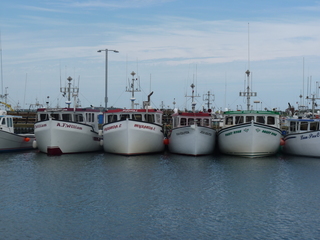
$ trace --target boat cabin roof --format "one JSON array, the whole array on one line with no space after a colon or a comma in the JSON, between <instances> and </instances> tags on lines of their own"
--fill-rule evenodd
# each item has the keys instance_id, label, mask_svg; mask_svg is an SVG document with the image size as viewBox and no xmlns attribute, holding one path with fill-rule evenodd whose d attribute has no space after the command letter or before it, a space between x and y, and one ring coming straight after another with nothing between
<instances>
[{"instance_id":1,"label":"boat cabin roof","mask_svg":"<svg viewBox=\"0 0 320 240\"><path fill-rule=\"evenodd\" d=\"M104 112L104 122L106 123L110 123L124 120L129 119L137 121L147 122L159 124L162 124L162 111L155 109L113 109L111 110L106 111L108 112Z\"/></svg>"},{"instance_id":2,"label":"boat cabin roof","mask_svg":"<svg viewBox=\"0 0 320 240\"><path fill-rule=\"evenodd\" d=\"M78 112L102 112L98 109L86 108L74 108L76 109L72 108L41 108L37 109L37 112L75 112L73 111Z\"/></svg>"},{"instance_id":3,"label":"boat cabin roof","mask_svg":"<svg viewBox=\"0 0 320 240\"><path fill-rule=\"evenodd\" d=\"M294 122L320 122L320 119L313 119L299 118L301 119L295 118L290 118L286 119L287 121Z\"/></svg>"},{"instance_id":4,"label":"boat cabin roof","mask_svg":"<svg viewBox=\"0 0 320 240\"><path fill-rule=\"evenodd\" d=\"M194 112L196 113L190 112L179 112L181 113L176 113L172 114L172 117L178 116L185 117L198 117L196 118L203 117L210 117L212 116L211 113L207 112Z\"/></svg>"},{"instance_id":5,"label":"boat cabin roof","mask_svg":"<svg viewBox=\"0 0 320 240\"><path fill-rule=\"evenodd\" d=\"M245 115L247 114L254 115L252 114L257 115L280 115L280 112L276 111L266 111L260 110L262 111L254 110L243 110L239 111L226 111L225 110L224 115L242 115L240 114Z\"/></svg>"},{"instance_id":6,"label":"boat cabin roof","mask_svg":"<svg viewBox=\"0 0 320 240\"><path fill-rule=\"evenodd\" d=\"M107 111L103 113L108 114L126 113L158 113L162 114L163 112L157 109L110 109Z\"/></svg>"}]
</instances>

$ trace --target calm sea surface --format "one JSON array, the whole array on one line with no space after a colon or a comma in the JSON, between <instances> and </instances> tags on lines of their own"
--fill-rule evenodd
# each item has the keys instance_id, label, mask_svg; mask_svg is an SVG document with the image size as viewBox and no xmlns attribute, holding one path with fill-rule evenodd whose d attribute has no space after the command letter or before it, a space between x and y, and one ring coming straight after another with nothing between
<instances>
[{"instance_id":1,"label":"calm sea surface","mask_svg":"<svg viewBox=\"0 0 320 240\"><path fill-rule=\"evenodd\" d=\"M169 154L170 153L142 156L126 157L102 153L50 156L34 151L17 153L0 154L0 239L320 239L320 159L280 155L263 158L244 158L220 155L200 157L191 157Z\"/></svg>"}]
</instances>

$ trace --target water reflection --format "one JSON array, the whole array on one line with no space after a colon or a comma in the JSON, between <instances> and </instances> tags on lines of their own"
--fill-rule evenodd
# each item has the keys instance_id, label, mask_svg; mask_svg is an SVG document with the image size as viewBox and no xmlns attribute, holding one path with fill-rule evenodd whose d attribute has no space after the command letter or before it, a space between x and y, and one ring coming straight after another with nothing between
<instances>
[{"instance_id":1,"label":"water reflection","mask_svg":"<svg viewBox=\"0 0 320 240\"><path fill-rule=\"evenodd\" d=\"M0 235L7 239L41 238L46 239L106 239L209 239L220 238L241 239L264 238L310 239L319 236L319 207L320 187L317 183L320 169L320 159L279 155L261 158L245 158L223 155L213 155L198 157L189 157L167 153L150 155L125 157L106 153L95 153L53 156L48 156L35 151L14 154L10 153L1 155L0 166L0 222L1 226Z\"/></svg>"}]
</instances>

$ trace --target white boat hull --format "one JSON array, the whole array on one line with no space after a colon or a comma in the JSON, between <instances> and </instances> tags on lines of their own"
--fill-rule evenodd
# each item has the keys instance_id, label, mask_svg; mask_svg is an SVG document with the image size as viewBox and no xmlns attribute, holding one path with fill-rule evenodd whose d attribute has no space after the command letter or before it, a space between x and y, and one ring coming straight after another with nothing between
<instances>
[{"instance_id":1,"label":"white boat hull","mask_svg":"<svg viewBox=\"0 0 320 240\"><path fill-rule=\"evenodd\" d=\"M222 129L218 133L218 142L219 148L222 153L227 154L248 157L259 157L271 155L276 154L279 150L281 138L282 137L280 129L270 126L262 124L252 123L242 124L236 125Z\"/></svg>"},{"instance_id":2,"label":"white boat hull","mask_svg":"<svg viewBox=\"0 0 320 240\"><path fill-rule=\"evenodd\" d=\"M216 139L216 132L214 129L202 126L192 125L193 126L181 127L172 129L171 135L170 135L168 148L170 152L178 154L189 155L195 156L212 154L214 152Z\"/></svg>"},{"instance_id":3,"label":"white boat hull","mask_svg":"<svg viewBox=\"0 0 320 240\"><path fill-rule=\"evenodd\" d=\"M134 121L127 119L127 120L105 124L103 127L103 148L105 152L124 155L133 155L155 153L164 151L164 145L163 141L164 137L162 128L160 125L144 122Z\"/></svg>"},{"instance_id":4,"label":"white boat hull","mask_svg":"<svg viewBox=\"0 0 320 240\"><path fill-rule=\"evenodd\" d=\"M55 120L49 120L45 121L39 122L35 124L35 130L36 144L39 150L50 155L56 155L73 153L90 152L97 151L101 150L100 141L100 137L98 133L94 131L92 127L89 125L73 122L67 122Z\"/></svg>"},{"instance_id":5,"label":"white boat hull","mask_svg":"<svg viewBox=\"0 0 320 240\"><path fill-rule=\"evenodd\" d=\"M16 151L21 150L28 150L33 149L32 143L35 138L34 134L19 134L11 133L4 131L0 130L0 152Z\"/></svg>"},{"instance_id":6,"label":"white boat hull","mask_svg":"<svg viewBox=\"0 0 320 240\"><path fill-rule=\"evenodd\" d=\"M303 156L316 157L320 157L320 131L315 131L311 132L307 132L287 135L284 139L284 145L282 149L284 153L295 155Z\"/></svg>"}]
</instances>

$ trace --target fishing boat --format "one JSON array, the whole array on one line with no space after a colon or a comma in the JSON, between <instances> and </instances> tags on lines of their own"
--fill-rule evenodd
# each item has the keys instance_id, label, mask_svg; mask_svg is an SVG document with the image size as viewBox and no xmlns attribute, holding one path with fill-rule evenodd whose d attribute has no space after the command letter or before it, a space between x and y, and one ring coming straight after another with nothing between
<instances>
[{"instance_id":1,"label":"fishing boat","mask_svg":"<svg viewBox=\"0 0 320 240\"><path fill-rule=\"evenodd\" d=\"M135 87L135 81L139 80L134 78L136 72L131 72L132 78L130 86L127 91L132 93L131 102L131 109L108 109L104 114L104 121L102 134L103 136L101 143L105 152L129 156L130 155L135 155L155 153L164 151L164 138L162 122L162 118L163 112L159 110L150 107L150 97L153 93L152 91L148 96L148 101L144 101L143 108L141 109L134 109L134 102L135 100L134 93L140 91L139 86Z\"/></svg>"},{"instance_id":2,"label":"fishing boat","mask_svg":"<svg viewBox=\"0 0 320 240\"><path fill-rule=\"evenodd\" d=\"M247 110L241 111L224 111L224 119L222 127L218 132L218 143L219 149L222 153L227 154L248 157L259 157L272 155L278 152L282 135L280 127L280 114L278 111L256 110L250 110L250 97L257 96L257 92L251 92L249 81L250 71L246 70L247 80L247 90L243 92L240 92L240 96L244 96L247 97Z\"/></svg>"},{"instance_id":3,"label":"fishing boat","mask_svg":"<svg viewBox=\"0 0 320 240\"><path fill-rule=\"evenodd\" d=\"M31 133L19 134L15 133L14 122L14 118L21 118L21 116L8 115L6 110L0 110L0 152L7 152L11 151L28 150L33 149L33 147L32 143L35 137L33 133Z\"/></svg>"},{"instance_id":4,"label":"fishing boat","mask_svg":"<svg viewBox=\"0 0 320 240\"><path fill-rule=\"evenodd\" d=\"M320 119L309 119L305 118L303 119L299 119L291 118L286 120L289 124L289 128L287 133L284 137L284 144L282 148L283 152L287 154L298 155L302 156L315 157L320 157L320 148L319 150L320 142L320 129L319 127Z\"/></svg>"},{"instance_id":5,"label":"fishing boat","mask_svg":"<svg viewBox=\"0 0 320 240\"><path fill-rule=\"evenodd\" d=\"M212 128L212 123L213 118L210 109L207 112L201 111L196 112L195 109L196 103L194 100L195 96L194 93L194 89L195 85L191 83L192 93L192 112L179 112L177 109L172 115L172 128L169 133L168 140L169 138L168 148L171 153L195 156L212 154L214 152L216 139L216 130Z\"/></svg>"},{"instance_id":6,"label":"fishing boat","mask_svg":"<svg viewBox=\"0 0 320 240\"><path fill-rule=\"evenodd\" d=\"M292 115L294 116L285 119L286 124L288 128L285 135L283 139L284 141L282 151L287 154L312 157L320 157L320 126L319 128L320 122L319 113L315 114L314 108L315 108L315 98L313 95L312 100L312 114L302 114L299 116Z\"/></svg>"},{"instance_id":7,"label":"fishing boat","mask_svg":"<svg viewBox=\"0 0 320 240\"><path fill-rule=\"evenodd\" d=\"M71 102L70 99L71 92L74 97L74 101L76 102L76 98L79 90L77 87L71 87L71 77L68 78L69 85L66 91L68 94L68 99L67 103L68 107L64 108L41 108L37 109L37 120L35 124L34 129L36 139L33 143L34 147L38 147L40 151L49 155L57 155L75 153L92 152L101 150L100 142L101 138L99 134L99 119L101 119L102 113L99 109L89 108L81 108L74 104L74 108L70 107Z\"/></svg>"},{"instance_id":8,"label":"fishing boat","mask_svg":"<svg viewBox=\"0 0 320 240\"><path fill-rule=\"evenodd\" d=\"M282 134L280 127L280 113L275 111L267 111L246 110L242 111L228 111L224 112L224 120L222 128L218 132L218 145L221 152L227 154L248 157L261 157L276 154L279 150Z\"/></svg>"}]
</instances>

